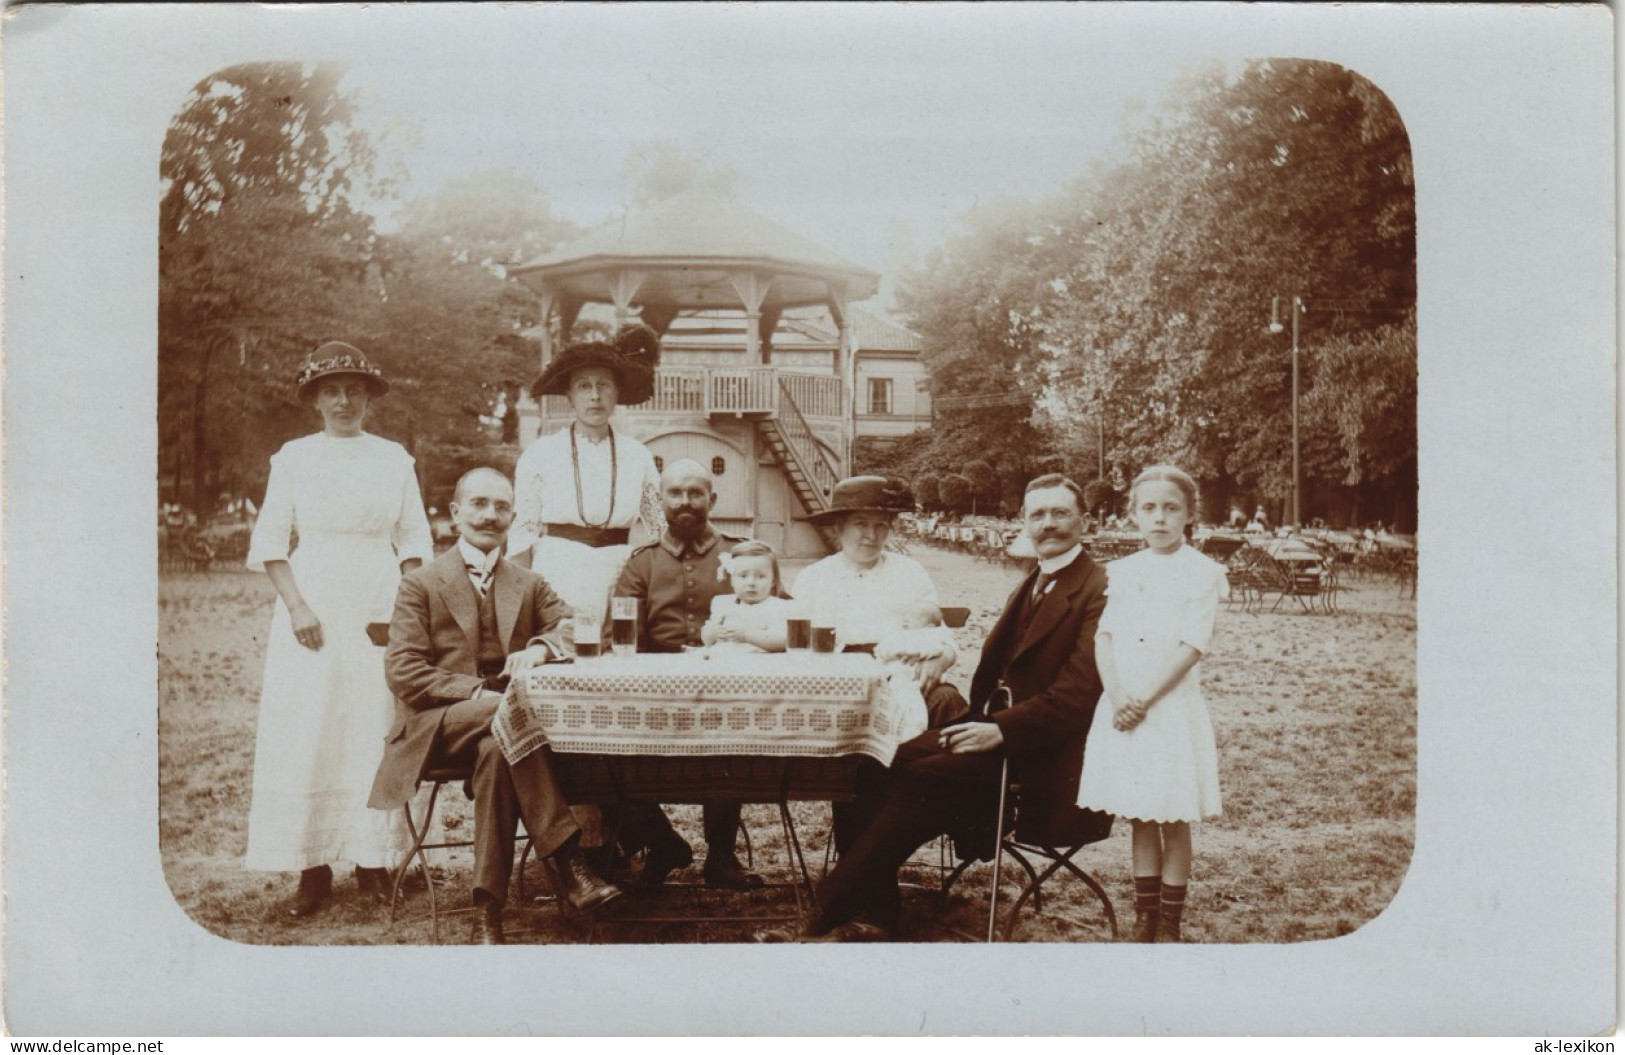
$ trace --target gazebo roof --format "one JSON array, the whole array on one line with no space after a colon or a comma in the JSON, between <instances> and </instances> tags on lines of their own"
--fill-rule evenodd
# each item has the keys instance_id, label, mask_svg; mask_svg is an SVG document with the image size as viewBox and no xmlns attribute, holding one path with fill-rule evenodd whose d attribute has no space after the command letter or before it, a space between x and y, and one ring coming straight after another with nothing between
<instances>
[{"instance_id":1,"label":"gazebo roof","mask_svg":"<svg viewBox=\"0 0 1625 1055\"><path fill-rule=\"evenodd\" d=\"M663 202L614 220L551 252L508 270L510 275L540 291L545 289L584 301L613 302L615 285L625 272L637 272L641 281L633 302L662 304L680 310L739 306L740 298L733 279L751 275L768 283L763 308L784 308L823 303L834 293L844 300L864 300L878 292L878 276L741 205L738 201L710 188L693 187Z\"/></svg>"}]
</instances>

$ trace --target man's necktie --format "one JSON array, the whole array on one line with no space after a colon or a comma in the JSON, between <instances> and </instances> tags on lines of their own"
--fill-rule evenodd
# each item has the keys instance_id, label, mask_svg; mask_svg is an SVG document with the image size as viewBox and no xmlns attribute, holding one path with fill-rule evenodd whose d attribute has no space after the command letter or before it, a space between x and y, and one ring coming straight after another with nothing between
<instances>
[{"instance_id":1,"label":"man's necktie","mask_svg":"<svg viewBox=\"0 0 1625 1055\"><path fill-rule=\"evenodd\" d=\"M1052 577L1041 572L1032 591L1028 596L1021 612L1020 621L1018 625L1024 629L1032 620L1043 598L1044 593Z\"/></svg>"},{"instance_id":2,"label":"man's necktie","mask_svg":"<svg viewBox=\"0 0 1625 1055\"><path fill-rule=\"evenodd\" d=\"M467 566L471 581L481 598L485 597L488 592L494 566L489 570L476 565L470 564Z\"/></svg>"}]
</instances>

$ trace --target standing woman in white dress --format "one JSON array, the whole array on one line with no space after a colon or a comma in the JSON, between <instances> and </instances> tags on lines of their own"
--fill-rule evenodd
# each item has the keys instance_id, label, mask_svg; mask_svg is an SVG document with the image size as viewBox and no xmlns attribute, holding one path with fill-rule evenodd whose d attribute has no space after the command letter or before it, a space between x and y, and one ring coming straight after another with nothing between
<instances>
[{"instance_id":1,"label":"standing woman in white dress","mask_svg":"<svg viewBox=\"0 0 1625 1055\"><path fill-rule=\"evenodd\" d=\"M667 529L659 493L659 474L652 454L638 440L615 430L610 421L617 406L643 404L653 395L654 367L658 361L659 337L645 325L622 327L613 344L598 341L570 343L548 365L531 390L535 399L555 394L568 398L574 419L566 428L538 438L520 455L515 472L515 521L507 544L510 555L521 555L540 537L562 538L598 548L628 544L632 524L640 524L646 541L658 540ZM541 571L541 561L531 565Z\"/></svg>"},{"instance_id":2,"label":"standing woman in white dress","mask_svg":"<svg viewBox=\"0 0 1625 1055\"><path fill-rule=\"evenodd\" d=\"M1226 569L1190 546L1186 535L1196 519L1198 489L1188 474L1172 466L1154 466L1141 472L1130 489L1131 514L1148 546L1107 565L1107 604L1097 627L1095 655L1105 693L1091 723L1077 803L1132 821L1132 868L1136 893L1135 942L1179 942L1193 853L1190 823L1220 815L1221 803L1215 735L1200 684L1198 663L1208 650L1221 599L1227 594Z\"/></svg>"},{"instance_id":3,"label":"standing woman in white dress","mask_svg":"<svg viewBox=\"0 0 1625 1055\"><path fill-rule=\"evenodd\" d=\"M364 896L388 891L385 874L409 845L401 811L372 811L366 804L395 708L383 674L384 648L368 639L368 624L389 622L399 577L432 557L432 541L410 455L398 444L363 432L369 401L387 392L387 381L359 350L339 341L318 347L297 379L299 399L321 413L323 431L287 443L273 458L266 495L252 538L247 566L267 572L277 592L261 693L246 867L252 870L302 873L291 916L313 915L331 894L334 863L351 862Z\"/></svg>"},{"instance_id":4,"label":"standing woman in white dress","mask_svg":"<svg viewBox=\"0 0 1625 1055\"><path fill-rule=\"evenodd\" d=\"M654 457L642 443L613 427L611 419L617 406L643 404L653 395L660 337L646 325L622 326L612 343L589 341L571 343L550 361L530 390L538 403L548 394L567 398L574 418L567 427L537 438L524 450L515 467L515 517L507 542L508 555L543 575L566 602L578 610L607 608L610 593L630 552L631 527L638 524L645 542L661 539L667 529ZM679 838L659 808L639 805L624 811L621 843L632 851L655 842L676 843ZM600 849L604 826L595 807L576 807L575 814L584 832L584 845Z\"/></svg>"}]
</instances>

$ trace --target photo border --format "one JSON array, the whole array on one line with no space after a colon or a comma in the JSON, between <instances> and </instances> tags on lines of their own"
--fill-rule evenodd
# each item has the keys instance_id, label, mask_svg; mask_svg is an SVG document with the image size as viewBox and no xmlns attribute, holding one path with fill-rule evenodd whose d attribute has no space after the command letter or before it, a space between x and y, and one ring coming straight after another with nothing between
<instances>
[{"instance_id":1,"label":"photo border","mask_svg":"<svg viewBox=\"0 0 1625 1055\"><path fill-rule=\"evenodd\" d=\"M1615 1022L1616 770L1614 19L1608 7L1196 5L1067 6L704 8L21 6L6 17L5 539L7 628L5 1013L13 1034L570 1033L1602 1034ZM819 20L871 18L943 32L1107 34L1200 57L1288 56L1341 62L1386 91L1409 129L1417 178L1421 493L1416 846L1409 875L1389 909L1348 937L1304 944L1143 948L1113 945L782 947L721 946L267 947L237 944L206 933L175 905L158 858L156 693L156 178L162 131L200 77L236 62L412 52L426 41L471 62L482 40L556 32L658 31L661 19L706 20L743 40Z\"/></svg>"}]
</instances>

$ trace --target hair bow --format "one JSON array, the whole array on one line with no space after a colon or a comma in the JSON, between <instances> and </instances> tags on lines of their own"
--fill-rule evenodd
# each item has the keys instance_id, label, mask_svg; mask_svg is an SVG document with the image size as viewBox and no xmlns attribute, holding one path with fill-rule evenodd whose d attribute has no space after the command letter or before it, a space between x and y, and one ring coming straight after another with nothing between
<instances>
[{"instance_id":1,"label":"hair bow","mask_svg":"<svg viewBox=\"0 0 1625 1055\"><path fill-rule=\"evenodd\" d=\"M722 581L727 577L731 577L734 559L731 553L723 553L718 556L718 566L717 577L718 581Z\"/></svg>"}]
</instances>

